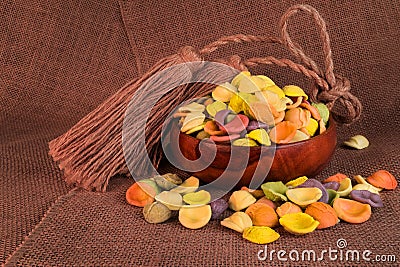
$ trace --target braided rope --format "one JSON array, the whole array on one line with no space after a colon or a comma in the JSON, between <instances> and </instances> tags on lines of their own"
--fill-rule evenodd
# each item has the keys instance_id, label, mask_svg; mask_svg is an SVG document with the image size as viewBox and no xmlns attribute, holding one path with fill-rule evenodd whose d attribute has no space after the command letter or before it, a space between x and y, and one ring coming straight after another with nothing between
<instances>
[{"instance_id":1,"label":"braided rope","mask_svg":"<svg viewBox=\"0 0 400 267\"><path fill-rule=\"evenodd\" d=\"M239 34L231 36L222 37L198 50L190 46L182 47L177 53L161 59L138 79L130 82L96 109L80 121L67 132L49 143L50 153L55 161L59 162L60 168L64 170L67 182L90 190L105 191L110 178L119 173L128 173L128 167L123 152L122 135L124 120L124 115L134 93L138 93L149 103L156 99L162 99L152 108L157 116L150 116L146 124L146 148L151 157L152 164L157 168L163 155L161 144L162 125L168 115L178 104L195 97L209 94L213 89L212 83L200 83L192 85L185 84L165 95L157 82L150 79L154 74L167 70L172 66L188 62L196 62L196 64L186 64L187 68L178 73L172 72L167 72L165 78L172 75L175 79L164 79L162 86L166 88L174 87L176 81L187 81L190 76L206 73L212 81L220 80L225 81L235 74L226 73L206 62L203 58L225 45L245 43L269 43L281 45L297 58L300 64L288 59L270 56L241 59L237 54L226 59L218 60L238 70L242 70L259 65L273 64L283 67L287 67L305 76L314 81L310 96L313 101L319 101L326 103L336 121L340 123L350 123L359 118L362 107L358 99L350 93L350 83L345 77L335 76L329 37L324 20L315 9L307 5L294 5L281 18L279 26L281 37L258 36ZM309 57L305 53L300 45L292 41L288 33L288 20L298 12L307 12L311 14L319 30L323 46L325 70L323 70ZM131 151L129 156L130 164L135 167L138 175L145 173L148 168L148 163L141 158L141 147L140 131L128 131L130 141L127 149ZM145 112L135 117L135 121L128 126L132 129L139 129L147 119ZM136 91L144 84L153 91L146 90ZM339 108L335 105L343 106L346 112ZM146 107L146 102L141 104Z\"/></svg>"},{"instance_id":2,"label":"braided rope","mask_svg":"<svg viewBox=\"0 0 400 267\"><path fill-rule=\"evenodd\" d=\"M280 21L279 26L281 37L259 36L239 34L230 36L225 36L205 46L201 50L196 50L191 47L191 58L184 59L184 61L197 60L203 56L210 54L223 46L234 43L250 43L263 42L279 44L287 48L302 64L296 63L288 59L278 59L272 56L263 57L257 57L241 60L239 56L235 55L226 60L218 60L243 71L249 67L253 67L262 64L274 64L283 67L288 67L297 72L302 74L311 79L313 79L316 85L312 88L310 96L313 100L325 103L332 112L336 120L340 123L349 124L360 118L362 106L358 98L350 93L350 82L345 77L335 76L329 34L328 34L325 21L316 9L309 5L298 4L291 7L285 12ZM319 34L322 42L322 47L324 55L324 60L325 70L322 70L310 57L306 55L302 47L298 44L293 42L288 32L288 22L291 17L299 12L307 12L311 14L319 30ZM337 102L344 107L348 114L336 114L333 108Z\"/></svg>"}]
</instances>

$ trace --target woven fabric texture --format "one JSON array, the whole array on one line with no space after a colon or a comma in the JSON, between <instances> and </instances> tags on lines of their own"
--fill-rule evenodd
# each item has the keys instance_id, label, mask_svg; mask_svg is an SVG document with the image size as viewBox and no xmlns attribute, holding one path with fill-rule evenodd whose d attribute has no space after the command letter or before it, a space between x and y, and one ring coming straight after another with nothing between
<instances>
[{"instance_id":1,"label":"woven fabric texture","mask_svg":"<svg viewBox=\"0 0 400 267\"><path fill-rule=\"evenodd\" d=\"M329 165L317 178L321 179L337 172L367 176L378 169L386 169L400 179L399 91L400 45L400 4L396 1L349 0L321 1L185 1L53 1L2 1L0 3L0 197L1 230L0 261L8 266L253 266L259 265L270 266L376 266L376 262L335 260L284 262L277 259L261 261L257 260L257 252L265 246L253 244L241 238L239 234L221 226L217 220L198 230L185 229L175 218L161 225L150 225L144 221L141 210L125 203L125 191L133 182L132 178L119 177L113 178L107 193L96 193L73 189L65 185L62 174L48 155L47 142L65 131L128 81L143 73L159 59L175 52L184 44L199 48L221 36L239 33L262 35L277 35L277 23L284 11L293 4L306 3L315 7L325 19L330 34L335 71L351 80L353 94L359 98L364 108L361 119L352 125L339 128L337 150ZM305 236L293 236L278 228L281 238L268 246L268 251L314 250L318 253L329 248L337 249L337 240L345 238L348 250L371 250L370 258L382 254L396 255L397 261L377 264L391 266L398 264L400 237L398 230L400 194L398 189L381 193L385 206L374 210L371 219L363 224L353 225L343 222L332 228L315 232ZM310 16L298 14L290 21L289 30L293 40L300 44L319 65L323 64L321 44ZM209 59L237 54L244 58L271 55L278 57L288 57L284 49L271 45L255 44L234 44L216 51ZM276 66L260 66L251 71L268 75L280 85L293 83L308 87L309 81L301 75ZM365 150L352 150L342 146L343 141L356 134L364 134L372 144Z\"/></svg>"},{"instance_id":2,"label":"woven fabric texture","mask_svg":"<svg viewBox=\"0 0 400 267\"><path fill-rule=\"evenodd\" d=\"M29 233L40 221L46 211L58 197L68 192L71 188L67 187L57 166L48 155L48 142L65 131L123 85L132 77L137 75L132 54L122 24L118 2L105 4L101 1L51 1L0 1L0 179L1 183L0 204L1 223L0 236L0 263L4 261L21 243Z\"/></svg>"}]
</instances>

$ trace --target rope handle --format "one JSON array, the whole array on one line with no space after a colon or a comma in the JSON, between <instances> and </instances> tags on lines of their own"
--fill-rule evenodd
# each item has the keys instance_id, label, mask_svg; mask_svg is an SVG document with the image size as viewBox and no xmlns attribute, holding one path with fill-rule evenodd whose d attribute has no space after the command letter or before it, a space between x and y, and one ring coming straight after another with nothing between
<instances>
[{"instance_id":1,"label":"rope handle","mask_svg":"<svg viewBox=\"0 0 400 267\"><path fill-rule=\"evenodd\" d=\"M350 93L350 83L348 79L334 74L334 67L330 42L330 38L327 30L325 21L316 9L309 5L298 4L291 7L284 13L280 20L279 27L281 37L257 36L240 34L222 37L215 41L205 46L198 51L191 47L183 47L178 54L182 57L184 61L191 61L200 59L204 56L210 54L223 46L233 43L252 43L261 42L276 43L282 45L288 49L302 64L296 63L291 60L283 58L279 59L272 56L262 57L255 57L243 60L239 56L235 55L228 59L227 63L241 70L261 64L273 64L284 67L288 67L295 71L303 74L307 77L314 80L315 84L311 91L310 98L314 101L325 103L332 113L335 120L340 123L349 124L360 118L362 106L358 98ZM311 14L319 30L320 37L322 42L325 69L323 70L308 56L304 52L300 45L292 41L287 29L289 19L299 12L307 12ZM334 108L336 104L341 105L342 108L338 107Z\"/></svg>"}]
</instances>

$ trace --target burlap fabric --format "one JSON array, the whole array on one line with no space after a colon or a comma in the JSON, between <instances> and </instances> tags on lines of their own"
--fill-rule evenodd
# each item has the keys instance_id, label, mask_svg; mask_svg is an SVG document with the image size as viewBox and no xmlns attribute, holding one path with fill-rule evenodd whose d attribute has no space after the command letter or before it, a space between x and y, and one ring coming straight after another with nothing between
<instances>
[{"instance_id":1,"label":"burlap fabric","mask_svg":"<svg viewBox=\"0 0 400 267\"><path fill-rule=\"evenodd\" d=\"M1 194L0 192L1 236L0 256L3 263L41 219L46 211L57 198L71 190L65 184L57 166L48 155L48 142L65 131L128 81L137 74L129 44L122 24L118 2L111 2L105 5L101 2L48 1L1 1L0 6L0 165Z\"/></svg>"},{"instance_id":2,"label":"burlap fabric","mask_svg":"<svg viewBox=\"0 0 400 267\"><path fill-rule=\"evenodd\" d=\"M325 19L331 36L333 55L336 71L351 80L353 93L359 97L364 106L363 117L352 126L339 128L339 140L337 150L330 164L318 178L322 178L340 171L351 175L360 174L366 176L379 169L387 169L400 178L399 156L400 144L398 107L400 103L398 70L400 66L399 24L400 10L399 1L241 1L167 2L150 1L143 3L132 1L50 1L2 1L0 5L0 112L1 244L0 249L1 261L10 266L181 266L194 265L239 266L243 265L292 266L385 265L377 262L330 261L326 256L324 261L279 261L276 256L270 261L258 261L257 252L265 247L247 242L236 233L222 227L215 221L197 231L185 229L175 220L161 225L149 225L142 219L141 210L125 204L124 193L133 180L122 177L112 179L108 193L91 193L66 187L56 165L47 154L47 142L65 131L130 79L144 72L160 58L173 53L184 44L200 47L223 35L239 33L274 35L279 17L292 4L305 2L317 8ZM399 189L381 194L386 207L374 210L371 220L361 225L341 223L333 228L298 237L286 233L280 228L281 238L268 246L268 250L314 250L318 253L329 248L338 249L336 242L341 238L347 241L347 250L372 250L371 258L379 254L396 254L397 262L385 263L389 266L398 266L400 237L397 228L399 217ZM314 26L307 16L299 15L289 25L292 38L302 45L310 56L318 62L322 52ZM278 56L285 52L271 46L247 45L232 45L218 52L219 57L237 53L244 57L272 54ZM308 82L302 76L281 68L272 66L255 69L272 77L279 84L295 83L307 86ZM348 149L341 146L342 141L355 134L362 134L369 138L371 145L368 149L359 151Z\"/></svg>"}]
</instances>

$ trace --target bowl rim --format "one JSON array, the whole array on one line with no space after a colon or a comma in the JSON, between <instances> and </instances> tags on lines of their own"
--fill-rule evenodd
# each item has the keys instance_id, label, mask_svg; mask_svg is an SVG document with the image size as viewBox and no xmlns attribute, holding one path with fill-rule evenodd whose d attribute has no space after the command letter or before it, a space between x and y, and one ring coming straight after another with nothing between
<instances>
[{"instance_id":1,"label":"bowl rim","mask_svg":"<svg viewBox=\"0 0 400 267\"><path fill-rule=\"evenodd\" d=\"M329 134L336 129L336 123L332 117L330 115L328 122L328 126L326 130L326 131L311 138L306 140L303 140L291 143L283 144L278 144L274 143L274 146L257 146L250 147L250 150L255 151L262 149L260 148L267 149L270 147L272 147L277 150L282 149L299 146L306 143L315 142L324 137L324 136ZM209 138L205 139L202 140L185 133L179 130L179 134L184 136L189 139L193 139L196 142L200 143L201 141L206 142L208 142ZM226 143L215 143L218 148L219 149L223 151L225 150L227 151L231 150L232 146L230 144ZM240 149L240 145L234 148ZM248 149L248 146L244 148Z\"/></svg>"}]
</instances>

